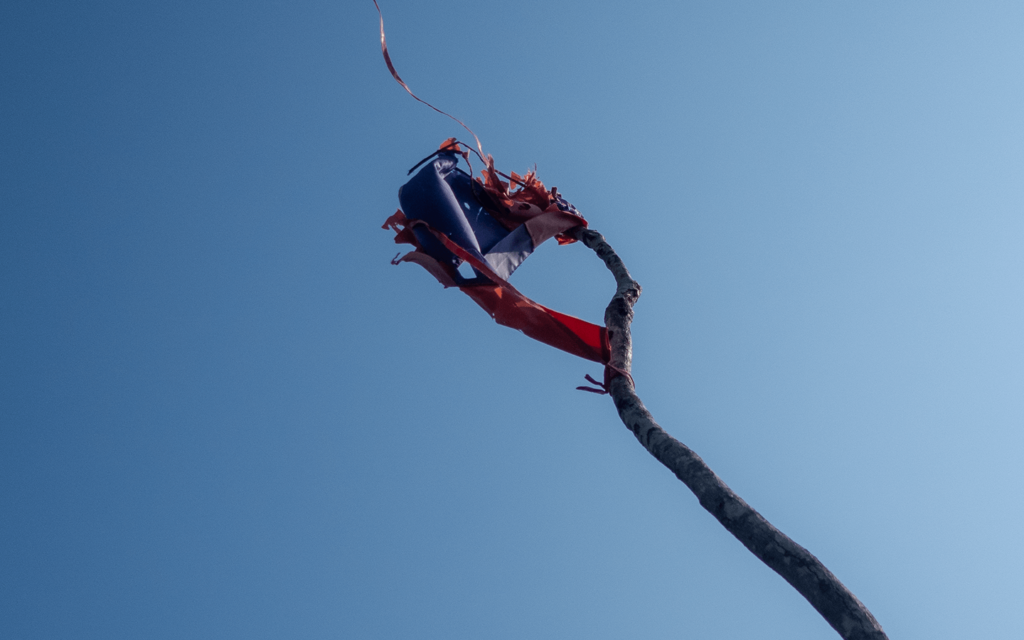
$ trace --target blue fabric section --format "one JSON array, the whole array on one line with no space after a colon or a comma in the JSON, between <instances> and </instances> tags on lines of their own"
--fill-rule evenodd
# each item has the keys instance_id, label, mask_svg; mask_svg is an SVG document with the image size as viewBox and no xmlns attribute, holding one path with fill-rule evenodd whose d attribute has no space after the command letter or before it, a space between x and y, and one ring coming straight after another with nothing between
<instances>
[{"instance_id":1,"label":"blue fabric section","mask_svg":"<svg viewBox=\"0 0 1024 640\"><path fill-rule=\"evenodd\" d=\"M445 181L451 189L477 239L478 245L484 254L488 252L498 243L509 234L509 231L490 216L474 195L472 178L458 168L446 175Z\"/></svg>"},{"instance_id":2,"label":"blue fabric section","mask_svg":"<svg viewBox=\"0 0 1024 640\"><path fill-rule=\"evenodd\" d=\"M399 190L399 201L404 212L408 218L422 220L447 236L463 248L483 259L476 237L454 194L444 178L455 168L456 159L448 154L442 154L423 168ZM426 230L414 227L413 231L424 251L442 263L456 267L462 262Z\"/></svg>"},{"instance_id":3,"label":"blue fabric section","mask_svg":"<svg viewBox=\"0 0 1024 640\"><path fill-rule=\"evenodd\" d=\"M474 194L474 183L468 175L457 168L457 158L452 153L441 153L422 169L399 190L400 204L407 218L422 220L483 261L487 262L501 278L507 279L535 248L524 225L510 232L489 214ZM458 267L462 261L448 250L425 229L413 227L412 230L424 251L443 264ZM455 272L455 281L461 286L490 283L488 279L477 271L477 277L468 279Z\"/></svg>"}]
</instances>

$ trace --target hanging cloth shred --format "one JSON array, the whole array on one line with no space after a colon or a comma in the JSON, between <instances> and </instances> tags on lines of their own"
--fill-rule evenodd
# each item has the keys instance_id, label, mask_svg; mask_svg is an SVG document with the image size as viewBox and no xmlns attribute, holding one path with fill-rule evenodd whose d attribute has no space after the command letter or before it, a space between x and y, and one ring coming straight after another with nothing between
<instances>
[{"instance_id":1,"label":"hanging cloth shred","mask_svg":"<svg viewBox=\"0 0 1024 640\"><path fill-rule=\"evenodd\" d=\"M397 72L394 66L387 48L382 12L376 0L373 0L379 15L380 23L381 50L389 71L393 77L413 98L437 112L450 118L467 130L473 137L476 142L480 155L484 155L483 149L479 139L471 129L459 119L441 110L418 97L401 78Z\"/></svg>"}]
</instances>

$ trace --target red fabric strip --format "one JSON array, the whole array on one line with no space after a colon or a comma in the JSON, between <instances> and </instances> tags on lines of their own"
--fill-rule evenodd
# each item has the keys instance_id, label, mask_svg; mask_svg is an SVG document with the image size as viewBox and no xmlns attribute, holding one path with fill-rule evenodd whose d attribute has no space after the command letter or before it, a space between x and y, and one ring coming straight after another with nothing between
<instances>
[{"instance_id":1,"label":"red fabric strip","mask_svg":"<svg viewBox=\"0 0 1024 640\"><path fill-rule=\"evenodd\" d=\"M470 297L500 324L520 330L529 337L582 358L607 365L610 358L610 345L605 328L547 308L524 296L509 283L495 274L488 264L480 261L445 236L422 221L410 220L400 210L388 218L382 228L396 231L395 243L411 243L418 248L401 258L396 262L414 262L425 268L445 287L457 286L449 269L421 250L410 228L415 225L423 225L451 251L482 273L495 284L458 287Z\"/></svg>"},{"instance_id":2,"label":"red fabric strip","mask_svg":"<svg viewBox=\"0 0 1024 640\"><path fill-rule=\"evenodd\" d=\"M477 144L477 148L483 158L484 153L479 139L473 131L459 119L439 109L415 95L404 81L399 76L394 66L388 51L385 36L383 19L381 10L376 0L373 1L380 17L381 47L384 59L391 74L394 78L413 98L429 107L437 112L450 118L455 121L468 131L474 138Z\"/></svg>"},{"instance_id":3,"label":"red fabric strip","mask_svg":"<svg viewBox=\"0 0 1024 640\"><path fill-rule=\"evenodd\" d=\"M606 365L610 359L610 345L605 328L550 309L533 301L519 292L509 283L495 274L488 264L479 260L443 234L420 221L409 221L413 225L422 224L454 254L471 265L493 282L495 286L479 285L460 287L461 291L469 296L490 314L498 323L521 331L529 337L582 358Z\"/></svg>"}]
</instances>

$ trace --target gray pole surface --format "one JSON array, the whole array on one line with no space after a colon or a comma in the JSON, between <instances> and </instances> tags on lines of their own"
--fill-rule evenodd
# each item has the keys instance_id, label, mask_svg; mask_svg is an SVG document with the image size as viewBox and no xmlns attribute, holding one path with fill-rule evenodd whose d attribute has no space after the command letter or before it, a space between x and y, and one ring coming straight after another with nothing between
<instances>
[{"instance_id":1,"label":"gray pole surface","mask_svg":"<svg viewBox=\"0 0 1024 640\"><path fill-rule=\"evenodd\" d=\"M729 488L696 453L672 437L657 424L636 394L632 379L627 375L617 375L607 383L607 389L623 422L647 450L691 490L705 509L758 558L795 588L845 640L888 640L880 625L870 612L815 556L777 529ZM624 264L600 233L581 227L570 232L600 257L616 279L616 292L606 310L605 319L611 345L611 368L627 374L631 371L631 345L630 326L633 316L633 307L641 292L640 285L632 279Z\"/></svg>"}]
</instances>

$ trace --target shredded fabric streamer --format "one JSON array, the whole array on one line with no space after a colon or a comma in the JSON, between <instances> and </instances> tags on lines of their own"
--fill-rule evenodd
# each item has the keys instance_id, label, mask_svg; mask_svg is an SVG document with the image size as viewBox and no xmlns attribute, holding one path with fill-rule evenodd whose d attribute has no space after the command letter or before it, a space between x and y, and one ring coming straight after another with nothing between
<instances>
[{"instance_id":1,"label":"shredded fabric streamer","mask_svg":"<svg viewBox=\"0 0 1024 640\"><path fill-rule=\"evenodd\" d=\"M450 118L467 130L475 139L480 155L484 155L483 149L479 139L471 129L459 119L441 110L418 97L401 78L395 69L388 50L385 35L383 18L381 10L376 0L373 1L378 11L380 22L381 50L389 71L393 77L413 98L437 112Z\"/></svg>"}]
</instances>

